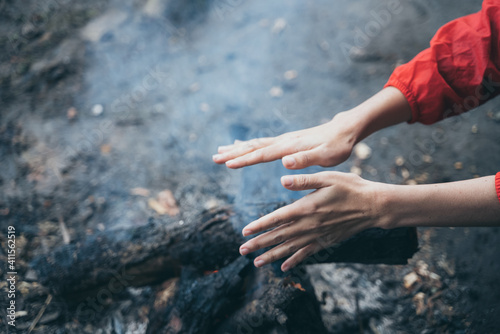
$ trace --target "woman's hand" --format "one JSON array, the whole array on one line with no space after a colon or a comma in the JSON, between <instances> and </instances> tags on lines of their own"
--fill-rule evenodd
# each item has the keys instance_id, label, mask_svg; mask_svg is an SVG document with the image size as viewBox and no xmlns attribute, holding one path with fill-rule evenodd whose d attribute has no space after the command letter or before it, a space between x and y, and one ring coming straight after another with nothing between
<instances>
[{"instance_id":1,"label":"woman's hand","mask_svg":"<svg viewBox=\"0 0 500 334\"><path fill-rule=\"evenodd\" d=\"M338 113L330 122L311 128L299 131L287 133L276 137L263 138L246 141L237 141L231 145L218 147L218 154L213 156L213 160L219 164L225 163L228 168L239 168L265 162L281 159L284 166L289 169L300 169L314 165L329 167L337 165L345 161L350 155L354 145L372 133L380 129L409 120L411 116L411 111L404 95L397 89L393 87L387 87L366 101L349 111Z\"/></svg>"},{"instance_id":2,"label":"woman's hand","mask_svg":"<svg viewBox=\"0 0 500 334\"><path fill-rule=\"evenodd\" d=\"M384 211L383 198L380 191L388 185L364 180L356 175L336 172L322 172L317 174L307 175L284 176L281 180L283 186L291 190L297 190L318 189L286 207L285 206L247 225L243 230L243 235L246 236L270 230L248 241L240 247L240 253L244 255L268 247L276 245L274 248L259 256L254 260L254 264L259 267L287 256L292 255L282 265L282 270L286 271L295 266L301 261L322 249L344 240L365 229L373 227L385 227L387 216Z\"/></svg>"},{"instance_id":3,"label":"woman's hand","mask_svg":"<svg viewBox=\"0 0 500 334\"><path fill-rule=\"evenodd\" d=\"M289 169L300 169L314 165L326 167L333 166L345 161L350 155L353 147L357 141L356 128L349 117L345 117L345 113L338 113L330 122L308 129L288 133L275 137L262 138L245 141L236 141L231 145L218 147L218 154L213 156L213 161L219 164L225 163L228 168L239 168L265 162L281 159L284 166Z\"/></svg>"}]
</instances>

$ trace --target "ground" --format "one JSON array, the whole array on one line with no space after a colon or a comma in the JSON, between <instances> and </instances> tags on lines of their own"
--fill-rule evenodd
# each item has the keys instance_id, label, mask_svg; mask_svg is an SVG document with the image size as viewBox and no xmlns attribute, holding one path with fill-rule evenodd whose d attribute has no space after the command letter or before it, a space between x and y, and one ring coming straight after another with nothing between
<instances>
[{"instance_id":1,"label":"ground","mask_svg":"<svg viewBox=\"0 0 500 334\"><path fill-rule=\"evenodd\" d=\"M180 210L179 220L190 212L230 202L243 210L261 203L289 201L301 196L282 189L278 178L288 172L277 162L233 172L212 163L211 156L219 145L241 139L273 135L322 123L379 91L396 65L406 62L424 48L439 27L454 18L480 10L481 1L437 1L358 0L340 3L327 1L183 1L179 0L77 1L16 2L0 0L0 102L0 218L2 249L6 249L7 226L15 226L18 250L16 261L19 285L26 293L18 310L18 332L26 332L45 302L49 307L32 332L69 331L110 332L129 310L125 305L147 299L148 289L130 292L104 314L100 323L80 324L55 301L46 302L46 294L29 269L30 260L65 242L75 242L95 233L146 224L148 217ZM407 266L317 265L309 268L317 297L322 303L323 320L332 333L497 333L500 326L500 289L498 283L499 228L472 228L438 229L419 229L421 249ZM358 172L367 179L395 183L428 183L453 181L497 173L500 162L500 101L496 99L467 114L430 126L403 124L381 131L364 141L372 150L368 160L354 156L333 170ZM175 197L175 203L162 212L157 194ZM137 317L122 332L140 332L144 321ZM2 283L6 278L6 254L2 254Z\"/></svg>"}]
</instances>

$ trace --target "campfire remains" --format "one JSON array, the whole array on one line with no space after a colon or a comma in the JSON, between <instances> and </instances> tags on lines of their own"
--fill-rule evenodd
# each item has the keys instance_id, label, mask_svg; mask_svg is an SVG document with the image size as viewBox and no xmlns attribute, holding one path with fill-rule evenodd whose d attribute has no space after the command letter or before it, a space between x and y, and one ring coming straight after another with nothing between
<instances>
[{"instance_id":1,"label":"campfire remains","mask_svg":"<svg viewBox=\"0 0 500 334\"><path fill-rule=\"evenodd\" d=\"M48 256L35 259L32 265L37 272L40 283L48 287L54 295L67 301L70 307L89 296L96 296L102 299L110 296L110 292L121 291L130 287L153 286L156 292L149 313L148 333L319 333L326 332L320 317L319 305L303 265L284 275L279 269L279 264L259 269L254 268L251 256L241 257L237 250L244 240L234 227L237 221L250 221L248 215L233 212L230 207L205 211L184 221L165 221L152 219L147 225L125 230L97 234L84 241L62 246ZM418 248L415 228L404 228L392 230L369 230L305 260L303 264L338 262L405 264ZM77 310L81 319L85 320L85 310Z\"/></svg>"}]
</instances>

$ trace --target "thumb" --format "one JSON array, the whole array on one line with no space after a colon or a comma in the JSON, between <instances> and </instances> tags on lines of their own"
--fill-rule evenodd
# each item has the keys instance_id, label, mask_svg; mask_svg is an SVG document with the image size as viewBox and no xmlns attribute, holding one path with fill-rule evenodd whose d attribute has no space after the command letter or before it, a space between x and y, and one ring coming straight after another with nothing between
<instances>
[{"instance_id":1,"label":"thumb","mask_svg":"<svg viewBox=\"0 0 500 334\"><path fill-rule=\"evenodd\" d=\"M319 165L320 161L320 155L317 149L307 151L299 152L294 154L283 157L282 162L285 168L290 169L300 169L308 167L314 165Z\"/></svg>"},{"instance_id":2,"label":"thumb","mask_svg":"<svg viewBox=\"0 0 500 334\"><path fill-rule=\"evenodd\" d=\"M330 185L329 179L325 173L317 173L315 174L289 175L281 177L281 182L284 187L291 190L303 190L318 189Z\"/></svg>"}]
</instances>

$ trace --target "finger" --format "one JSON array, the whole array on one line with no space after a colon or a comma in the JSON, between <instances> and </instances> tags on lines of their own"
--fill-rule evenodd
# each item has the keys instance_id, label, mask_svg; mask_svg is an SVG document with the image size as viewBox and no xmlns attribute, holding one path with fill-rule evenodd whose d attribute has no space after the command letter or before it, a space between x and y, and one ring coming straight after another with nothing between
<instances>
[{"instance_id":1,"label":"finger","mask_svg":"<svg viewBox=\"0 0 500 334\"><path fill-rule=\"evenodd\" d=\"M243 236L247 236L261 232L281 225L293 221L302 217L303 215L303 210L300 209L300 205L297 205L298 201L284 207L280 208L269 214L260 218L257 220L249 224L242 230Z\"/></svg>"},{"instance_id":2,"label":"finger","mask_svg":"<svg viewBox=\"0 0 500 334\"><path fill-rule=\"evenodd\" d=\"M274 229L256 237L252 239L241 245L240 250L240 255L246 255L257 250L279 244L296 236L300 235L304 235L305 231L304 224L299 224L295 222L290 222L277 227Z\"/></svg>"},{"instance_id":3,"label":"finger","mask_svg":"<svg viewBox=\"0 0 500 334\"><path fill-rule=\"evenodd\" d=\"M263 254L257 257L254 261L255 266L258 267L274 262L280 259L296 252L314 240L314 236L303 236L285 242L277 246Z\"/></svg>"},{"instance_id":4,"label":"finger","mask_svg":"<svg viewBox=\"0 0 500 334\"><path fill-rule=\"evenodd\" d=\"M283 157L282 162L285 168L290 169L302 169L314 165L319 165L323 159L324 152L318 147L310 150L303 151L290 155Z\"/></svg>"},{"instance_id":5,"label":"finger","mask_svg":"<svg viewBox=\"0 0 500 334\"><path fill-rule=\"evenodd\" d=\"M213 156L213 160L217 163L224 163L228 161L238 157L244 155L271 144L274 140L274 138L260 138L234 144L222 147L222 152ZM221 148L217 149L220 150Z\"/></svg>"},{"instance_id":6,"label":"finger","mask_svg":"<svg viewBox=\"0 0 500 334\"><path fill-rule=\"evenodd\" d=\"M331 173L327 172L322 172L314 174L290 175L283 176L281 179L281 182L284 187L291 190L302 190L317 189L332 185Z\"/></svg>"},{"instance_id":7,"label":"finger","mask_svg":"<svg viewBox=\"0 0 500 334\"><path fill-rule=\"evenodd\" d=\"M284 273L285 272L295 267L296 266L305 259L311 256L323 248L319 244L315 243L310 243L296 252L281 265L281 269Z\"/></svg>"},{"instance_id":8,"label":"finger","mask_svg":"<svg viewBox=\"0 0 500 334\"><path fill-rule=\"evenodd\" d=\"M237 139L233 142L233 144L221 146L218 147L218 153L224 153L232 150L238 145L242 143L244 143L245 142Z\"/></svg>"},{"instance_id":9,"label":"finger","mask_svg":"<svg viewBox=\"0 0 500 334\"><path fill-rule=\"evenodd\" d=\"M283 150L286 149L277 145L272 145L254 151L226 162L226 166L230 168L239 168L272 161L279 159L284 155Z\"/></svg>"}]
</instances>

